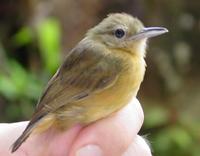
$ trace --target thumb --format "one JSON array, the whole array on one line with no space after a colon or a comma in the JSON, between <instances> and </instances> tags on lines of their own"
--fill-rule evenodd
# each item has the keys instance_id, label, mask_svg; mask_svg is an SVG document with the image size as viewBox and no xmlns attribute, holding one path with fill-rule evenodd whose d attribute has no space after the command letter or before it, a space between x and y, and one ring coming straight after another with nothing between
<instances>
[{"instance_id":1,"label":"thumb","mask_svg":"<svg viewBox=\"0 0 200 156\"><path fill-rule=\"evenodd\" d=\"M132 141L136 136L142 125L143 121L143 113L142 109L138 100L134 99L134 100L119 112L114 114L111 116L94 123L82 129L71 148L70 155L71 156L89 156L87 155L96 156L121 156L132 142Z\"/></svg>"}]
</instances>

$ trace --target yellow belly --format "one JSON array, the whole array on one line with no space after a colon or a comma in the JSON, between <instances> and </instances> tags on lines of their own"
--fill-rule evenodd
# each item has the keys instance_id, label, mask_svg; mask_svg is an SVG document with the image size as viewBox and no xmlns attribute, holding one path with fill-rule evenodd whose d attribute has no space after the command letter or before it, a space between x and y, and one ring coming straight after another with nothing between
<instances>
[{"instance_id":1,"label":"yellow belly","mask_svg":"<svg viewBox=\"0 0 200 156\"><path fill-rule=\"evenodd\" d=\"M134 95L135 97L137 93L144 76L145 68L145 63L143 59L139 58L133 58L129 64L130 65L129 69L122 72L113 86L102 91L89 96L89 97L77 102L72 104L70 108L69 109L69 105L67 106L63 109L61 111L64 117L63 117L60 122L61 126L63 123L62 119L65 120L69 125L69 122L74 123L78 123L87 124L95 121L99 119L103 118L116 111L117 111L127 104L128 104ZM71 121L68 120L70 119Z\"/></svg>"},{"instance_id":2,"label":"yellow belly","mask_svg":"<svg viewBox=\"0 0 200 156\"><path fill-rule=\"evenodd\" d=\"M130 102L131 99L135 96L136 96L144 76L145 69L144 62L139 62L144 60L137 60L135 58L131 68L120 75L116 83L111 87L91 97L84 101L80 102L80 106L85 106L87 110L83 117L83 122L85 123L89 123L97 120L101 118L105 117L114 112L117 111Z\"/></svg>"},{"instance_id":3,"label":"yellow belly","mask_svg":"<svg viewBox=\"0 0 200 156\"><path fill-rule=\"evenodd\" d=\"M46 118L38 128L41 132L49 127L45 125L51 125L55 126L60 129L66 129L78 123L83 124L88 124L97 120L105 117L117 111L127 104L137 93L144 76L145 68L145 64L144 60L136 57L131 59L129 57L130 62L129 63L130 67L126 70L121 73L113 86L102 91L89 96L83 100L78 101L71 104L69 104L62 108L52 114L49 114Z\"/></svg>"}]
</instances>

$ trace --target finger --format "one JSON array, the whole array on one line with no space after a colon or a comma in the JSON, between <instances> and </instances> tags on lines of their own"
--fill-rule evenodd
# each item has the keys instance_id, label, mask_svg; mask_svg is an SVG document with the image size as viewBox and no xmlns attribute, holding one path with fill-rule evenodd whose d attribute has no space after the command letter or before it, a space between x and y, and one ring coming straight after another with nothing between
<instances>
[{"instance_id":1,"label":"finger","mask_svg":"<svg viewBox=\"0 0 200 156\"><path fill-rule=\"evenodd\" d=\"M125 151L131 143L133 139L134 139L141 127L143 122L144 117L142 109L138 100L137 99L133 99L129 104L117 113L116 113L109 117L96 122L83 129L80 133L72 147L72 149L70 152L70 156L89 156L87 155L98 156L104 155L113 156L121 156Z\"/></svg>"},{"instance_id":2,"label":"finger","mask_svg":"<svg viewBox=\"0 0 200 156\"><path fill-rule=\"evenodd\" d=\"M5 150L9 151L9 149L11 145L17 138L22 132L26 126L28 122L17 122L19 123L6 124L8 123L2 124L0 124L0 136L1 140L5 140L4 141L0 141L0 147L4 147ZM9 134L9 138L8 136Z\"/></svg>"},{"instance_id":3,"label":"finger","mask_svg":"<svg viewBox=\"0 0 200 156\"><path fill-rule=\"evenodd\" d=\"M54 156L61 156L68 155L69 149L70 151L71 146L77 135L81 129L81 127L82 126L78 125L70 129L71 130L61 132L53 128L50 129L44 133L33 135L27 139L27 141L22 144L22 145L15 153L19 155L24 154L30 156L36 156L40 155L45 156L49 155Z\"/></svg>"},{"instance_id":4,"label":"finger","mask_svg":"<svg viewBox=\"0 0 200 156\"><path fill-rule=\"evenodd\" d=\"M66 155L70 148L74 139L75 139L77 135L81 129L81 126L77 125L70 129L71 130L61 132L57 130L52 128L47 131L44 133L39 134L35 135L31 135L20 147L15 153L11 154L10 148L14 141L15 140L19 137L24 130L28 123L29 122L17 122L19 123L5 124L1 124L1 127L5 127L6 128L1 128L0 133L0 138L5 141L4 142L0 143L0 147L4 149L4 151L0 150L0 154L1 156L1 152L6 153L7 156L9 155L16 156L21 156L26 155L31 156L44 155L42 156L49 155L53 155L57 156Z\"/></svg>"},{"instance_id":5,"label":"finger","mask_svg":"<svg viewBox=\"0 0 200 156\"><path fill-rule=\"evenodd\" d=\"M6 124L8 123L2 124L0 124L0 155L4 155L8 156L12 155L13 156L15 155L11 154L10 148L13 143L22 132L26 126L28 122L17 122L19 123Z\"/></svg>"},{"instance_id":6,"label":"finger","mask_svg":"<svg viewBox=\"0 0 200 156\"><path fill-rule=\"evenodd\" d=\"M132 143L127 150L122 156L152 156L151 151L149 146L145 140L145 139L138 135L137 135L133 142Z\"/></svg>"}]
</instances>

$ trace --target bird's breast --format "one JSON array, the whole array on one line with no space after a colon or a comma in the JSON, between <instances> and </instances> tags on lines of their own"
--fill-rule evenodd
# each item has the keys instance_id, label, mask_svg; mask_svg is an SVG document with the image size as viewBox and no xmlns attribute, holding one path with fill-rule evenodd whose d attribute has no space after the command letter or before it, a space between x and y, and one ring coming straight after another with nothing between
<instances>
[{"instance_id":1,"label":"bird's breast","mask_svg":"<svg viewBox=\"0 0 200 156\"><path fill-rule=\"evenodd\" d=\"M80 105L85 105L87 108L86 114L84 114L84 122L88 123L92 122L109 115L110 114L120 109L124 106L129 103L132 98L137 94L139 88L144 76L145 70L145 63L143 59L144 58L140 58L134 57L133 58L129 58L128 63L126 59L127 66L126 70L122 70L122 71L114 85L109 88L102 91L88 98L89 99L81 102L84 102Z\"/></svg>"},{"instance_id":2,"label":"bird's breast","mask_svg":"<svg viewBox=\"0 0 200 156\"><path fill-rule=\"evenodd\" d=\"M137 93L144 76L145 68L145 63L143 58L135 56L132 56L128 55L124 57L124 55L119 55L116 57L121 58L121 63L123 68L119 74L117 79L113 85L98 92L92 94L84 99L71 104L61 109L62 119L57 119L62 121L61 122L62 124L65 119L66 121L66 126L71 125L70 123L75 123L88 124L95 121L105 117L117 111L130 102L130 101Z\"/></svg>"}]
</instances>

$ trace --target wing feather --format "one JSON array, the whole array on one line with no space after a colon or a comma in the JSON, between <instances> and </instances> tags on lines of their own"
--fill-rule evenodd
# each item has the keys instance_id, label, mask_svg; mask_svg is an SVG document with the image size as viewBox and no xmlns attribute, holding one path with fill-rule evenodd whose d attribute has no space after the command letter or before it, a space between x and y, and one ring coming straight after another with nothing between
<instances>
[{"instance_id":1,"label":"wing feather","mask_svg":"<svg viewBox=\"0 0 200 156\"><path fill-rule=\"evenodd\" d=\"M49 82L47 87L38 103L37 111L38 111L44 108L50 108L54 110L62 106L77 100L80 100L98 92L104 89L108 88L113 85L117 78L121 70L120 62L119 58L114 58L108 53L101 51L101 49L95 49L88 47L82 48L76 47L78 48L73 49L71 53L68 56L63 64L54 76Z\"/></svg>"}]
</instances>

